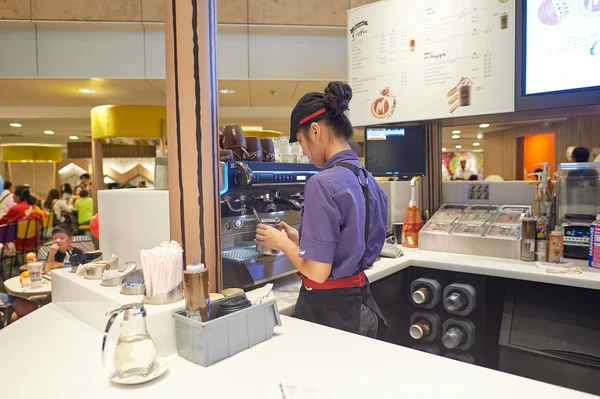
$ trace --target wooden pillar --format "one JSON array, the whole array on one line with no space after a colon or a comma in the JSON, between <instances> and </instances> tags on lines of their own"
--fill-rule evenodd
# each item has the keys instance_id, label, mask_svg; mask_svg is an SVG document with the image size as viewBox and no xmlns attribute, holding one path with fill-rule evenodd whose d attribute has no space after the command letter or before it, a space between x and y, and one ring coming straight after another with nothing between
<instances>
[{"instance_id":1,"label":"wooden pillar","mask_svg":"<svg viewBox=\"0 0 600 399\"><path fill-rule=\"evenodd\" d=\"M431 124L426 126L426 171L425 176L421 184L421 210L424 215L427 210L431 216L441 207L442 191L442 128L441 124Z\"/></svg>"},{"instance_id":2,"label":"wooden pillar","mask_svg":"<svg viewBox=\"0 0 600 399\"><path fill-rule=\"evenodd\" d=\"M102 142L98 140L92 140L92 174L91 178L92 182L92 191L91 193L93 201L93 213L95 214L98 210L98 191L104 188L103 158L102 146L103 146Z\"/></svg>"},{"instance_id":3,"label":"wooden pillar","mask_svg":"<svg viewBox=\"0 0 600 399\"><path fill-rule=\"evenodd\" d=\"M218 150L217 135L218 129L217 106L216 47L216 0L165 0L166 71L167 85L168 159L171 238L183 246L186 263L191 263L194 255L208 267L212 292L221 289L221 261L220 206L218 188Z\"/></svg>"}]
</instances>

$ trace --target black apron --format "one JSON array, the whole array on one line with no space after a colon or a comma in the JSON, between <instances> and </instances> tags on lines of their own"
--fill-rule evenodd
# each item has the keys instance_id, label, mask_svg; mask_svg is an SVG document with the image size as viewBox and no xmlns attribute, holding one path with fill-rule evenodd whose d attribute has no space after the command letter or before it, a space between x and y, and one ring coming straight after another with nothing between
<instances>
[{"instance_id":1,"label":"black apron","mask_svg":"<svg viewBox=\"0 0 600 399\"><path fill-rule=\"evenodd\" d=\"M294 317L311 322L354 333L360 334L361 308L363 304L372 310L378 318L378 330L383 333L387 330L388 326L382 314L371 293L370 286L367 278L365 285L361 287L317 290L319 289L308 290L302 285L295 309ZM357 178L364 194L366 210L364 243L365 241L365 249L359 265L359 271L365 270L364 261L368 247L369 215L369 204L368 173L364 168L342 161L331 167L339 166L351 170ZM361 170L365 177L365 183L361 182Z\"/></svg>"}]
</instances>

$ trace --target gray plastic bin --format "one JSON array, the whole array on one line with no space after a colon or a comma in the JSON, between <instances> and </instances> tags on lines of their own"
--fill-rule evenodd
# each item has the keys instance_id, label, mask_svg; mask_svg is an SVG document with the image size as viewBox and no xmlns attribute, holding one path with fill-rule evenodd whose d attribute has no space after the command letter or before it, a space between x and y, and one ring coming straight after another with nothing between
<instances>
[{"instance_id":1,"label":"gray plastic bin","mask_svg":"<svg viewBox=\"0 0 600 399\"><path fill-rule=\"evenodd\" d=\"M263 303L205 322L196 321L187 317L185 310L173 312L176 328L176 342L178 355L189 361L206 367L273 337L273 327L282 325L276 301L270 300ZM220 300L211 303L211 314L216 316Z\"/></svg>"}]
</instances>

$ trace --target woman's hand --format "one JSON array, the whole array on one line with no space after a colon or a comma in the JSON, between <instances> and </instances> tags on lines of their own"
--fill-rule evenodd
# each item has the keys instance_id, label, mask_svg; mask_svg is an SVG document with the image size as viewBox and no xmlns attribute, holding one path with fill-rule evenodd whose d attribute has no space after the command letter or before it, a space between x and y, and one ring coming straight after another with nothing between
<instances>
[{"instance_id":1,"label":"woman's hand","mask_svg":"<svg viewBox=\"0 0 600 399\"><path fill-rule=\"evenodd\" d=\"M286 223L282 221L278 223L278 226L282 227L286 233L288 237L294 244L299 245L299 234L298 230L290 226Z\"/></svg>"},{"instance_id":2,"label":"woman's hand","mask_svg":"<svg viewBox=\"0 0 600 399\"><path fill-rule=\"evenodd\" d=\"M279 230L273 227L262 224L258 224L256 231L256 242L268 248L276 250L282 250L286 242L289 242L290 240L285 230Z\"/></svg>"}]
</instances>

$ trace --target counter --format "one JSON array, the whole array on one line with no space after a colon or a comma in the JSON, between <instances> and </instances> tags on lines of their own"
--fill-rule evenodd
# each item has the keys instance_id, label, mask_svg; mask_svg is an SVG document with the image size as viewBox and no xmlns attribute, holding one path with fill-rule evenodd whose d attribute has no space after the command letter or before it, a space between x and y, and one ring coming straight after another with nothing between
<instances>
[{"instance_id":1,"label":"counter","mask_svg":"<svg viewBox=\"0 0 600 399\"><path fill-rule=\"evenodd\" d=\"M412 266L498 277L590 289L600 290L600 270L589 268L585 261L570 260L575 265L582 269L583 274L557 274L549 273L535 266L536 263L505 259L411 249L404 249L404 256L397 259L383 258L375 263L366 273L372 283ZM280 312L285 315L293 315L296 301L300 287L299 277L288 277L277 282L275 286L275 296L278 302Z\"/></svg>"},{"instance_id":2,"label":"counter","mask_svg":"<svg viewBox=\"0 0 600 399\"><path fill-rule=\"evenodd\" d=\"M282 398L278 384L297 384L299 391L307 394L292 397L363 398L430 397L479 398L493 399L543 397L547 399L569 398L573 399L596 398L594 396L455 361L375 340L335 330L287 317L282 317L283 325L272 339L207 368L195 365L175 355L168 356L169 371L151 383L138 386L120 386L109 383L100 361L101 334L54 304L49 304L0 332L1 365L11 376L2 386L2 397L23 398L91 398L163 398L179 396L210 398Z\"/></svg>"}]
</instances>

